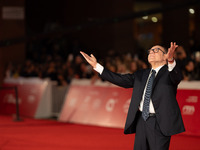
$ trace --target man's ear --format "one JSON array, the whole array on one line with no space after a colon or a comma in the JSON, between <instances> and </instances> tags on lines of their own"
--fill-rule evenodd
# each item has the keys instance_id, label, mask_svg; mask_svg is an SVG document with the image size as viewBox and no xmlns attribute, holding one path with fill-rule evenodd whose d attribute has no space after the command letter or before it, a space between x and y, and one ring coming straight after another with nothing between
<instances>
[{"instance_id":1,"label":"man's ear","mask_svg":"<svg viewBox=\"0 0 200 150\"><path fill-rule=\"evenodd\" d=\"M167 64L167 54L162 54L164 55L163 60L164 62L165 60Z\"/></svg>"},{"instance_id":2,"label":"man's ear","mask_svg":"<svg viewBox=\"0 0 200 150\"><path fill-rule=\"evenodd\" d=\"M163 56L163 60L167 60L167 55L165 54L163 54L164 58Z\"/></svg>"}]
</instances>

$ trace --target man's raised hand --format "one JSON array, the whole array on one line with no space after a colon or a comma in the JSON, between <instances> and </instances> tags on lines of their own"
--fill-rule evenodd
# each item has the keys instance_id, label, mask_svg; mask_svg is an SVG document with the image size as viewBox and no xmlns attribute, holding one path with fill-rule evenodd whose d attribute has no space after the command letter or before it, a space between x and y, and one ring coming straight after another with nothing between
<instances>
[{"instance_id":1,"label":"man's raised hand","mask_svg":"<svg viewBox=\"0 0 200 150\"><path fill-rule=\"evenodd\" d=\"M176 42L171 42L170 44L170 48L168 48L167 59L169 60L173 59L175 50L178 46L177 44L176 46Z\"/></svg>"},{"instance_id":2,"label":"man's raised hand","mask_svg":"<svg viewBox=\"0 0 200 150\"><path fill-rule=\"evenodd\" d=\"M95 57L94 57L92 53L90 56L85 53L81 51L80 52L82 55L90 65L94 68L96 68L97 61Z\"/></svg>"}]
</instances>

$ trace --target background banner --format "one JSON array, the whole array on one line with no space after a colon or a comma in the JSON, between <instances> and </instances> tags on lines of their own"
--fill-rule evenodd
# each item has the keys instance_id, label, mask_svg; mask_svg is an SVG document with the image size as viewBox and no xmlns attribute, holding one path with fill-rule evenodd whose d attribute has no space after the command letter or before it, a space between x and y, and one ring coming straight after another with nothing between
<instances>
[{"instance_id":1,"label":"background banner","mask_svg":"<svg viewBox=\"0 0 200 150\"><path fill-rule=\"evenodd\" d=\"M65 101L60 115L59 120L63 122L68 122L86 124L96 125L101 126L112 127L123 128L125 124L125 121L129 106L132 92L133 89L126 89L108 84L109 85L93 85L85 83L85 84L74 82L71 86L68 95L66 95ZM194 82L196 83L188 82L184 82L180 84L177 94L177 98L181 111L186 130L184 134L193 135L200 135L200 128L199 130L200 122L200 116L199 118L200 110L200 90L196 86L200 85L200 82ZM192 89L193 86L196 89Z\"/></svg>"},{"instance_id":2,"label":"background banner","mask_svg":"<svg viewBox=\"0 0 200 150\"><path fill-rule=\"evenodd\" d=\"M20 79L8 79L4 81L3 87L17 87L18 89L18 94L19 112L21 116L24 116L36 118L50 117L51 116L50 112L51 106L51 95L49 82L48 80L32 79L18 78ZM3 114L15 114L16 112L16 97L14 89L3 89L2 87L2 90L0 90L0 113Z\"/></svg>"}]
</instances>

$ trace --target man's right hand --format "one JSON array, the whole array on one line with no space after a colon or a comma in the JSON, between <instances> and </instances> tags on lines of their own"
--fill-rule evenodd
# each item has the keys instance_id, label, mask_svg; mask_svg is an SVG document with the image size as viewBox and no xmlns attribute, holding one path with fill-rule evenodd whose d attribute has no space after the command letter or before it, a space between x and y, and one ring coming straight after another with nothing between
<instances>
[{"instance_id":1,"label":"man's right hand","mask_svg":"<svg viewBox=\"0 0 200 150\"><path fill-rule=\"evenodd\" d=\"M80 52L82 55L90 65L94 68L96 68L97 61L95 57L94 57L92 53L90 56L85 53L81 51Z\"/></svg>"}]
</instances>

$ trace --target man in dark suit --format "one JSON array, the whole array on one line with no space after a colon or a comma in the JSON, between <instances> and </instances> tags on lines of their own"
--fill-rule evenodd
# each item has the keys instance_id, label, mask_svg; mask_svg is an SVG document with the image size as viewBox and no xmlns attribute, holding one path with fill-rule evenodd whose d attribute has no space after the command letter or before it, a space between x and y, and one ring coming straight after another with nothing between
<instances>
[{"instance_id":1,"label":"man in dark suit","mask_svg":"<svg viewBox=\"0 0 200 150\"><path fill-rule=\"evenodd\" d=\"M152 68L138 71L133 74L124 74L124 75L112 72L108 70L99 64L96 59L93 55L89 56L85 52L80 52L87 61L100 75L104 79L112 83L125 88L133 88L133 91L125 126L124 133L129 134L136 133L135 138L134 150L168 150L169 148L171 136L185 131L179 106L176 99L177 87L182 79L182 75L173 57L175 49L179 46L171 42L170 48L168 48L168 51L163 47L159 45L153 46L148 52L148 61L151 65Z\"/></svg>"}]
</instances>

